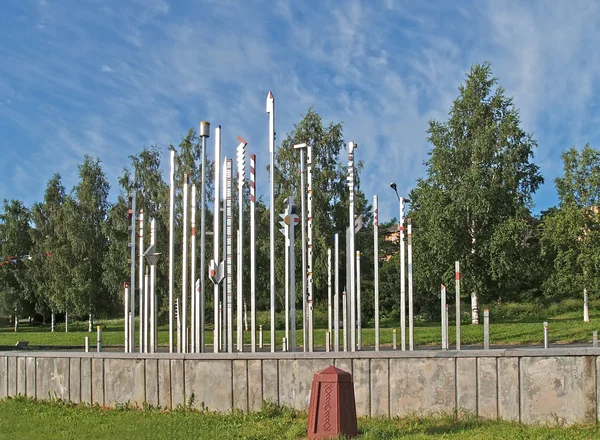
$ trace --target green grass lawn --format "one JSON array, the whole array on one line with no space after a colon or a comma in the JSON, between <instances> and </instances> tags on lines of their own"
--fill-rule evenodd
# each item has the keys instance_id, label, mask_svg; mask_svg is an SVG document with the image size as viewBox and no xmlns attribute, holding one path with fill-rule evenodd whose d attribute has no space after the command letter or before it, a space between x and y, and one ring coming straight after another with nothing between
<instances>
[{"instance_id":1,"label":"green grass lawn","mask_svg":"<svg viewBox=\"0 0 600 440\"><path fill-rule=\"evenodd\" d=\"M183 409L164 411L150 408L142 409L121 408L109 409L57 402L44 402L19 397L0 401L0 437L10 439L77 439L81 438L100 439L134 439L139 438L168 439L301 439L306 437L307 418L305 413L266 404L262 411L249 414L234 413L228 414L205 413ZM566 427L552 425L529 427L515 423L485 420L473 417L459 418L448 416L422 418L413 417L388 419L372 418L358 418L359 433L363 439L432 439L436 438L461 439L593 439L600 437L600 430L597 425Z\"/></svg>"},{"instance_id":2,"label":"green grass lawn","mask_svg":"<svg viewBox=\"0 0 600 440\"><path fill-rule=\"evenodd\" d=\"M590 323L583 322L579 301L569 300L560 304L548 307L535 306L530 304L509 304L492 308L490 331L490 344L515 345L543 344L543 321L549 321L550 344L591 343L593 330L600 330L600 303L593 302L590 306ZM46 325L29 326L24 321L16 334L13 328L7 325L0 325L0 345L12 346L18 341L29 341L29 345L62 346L83 346L85 337L89 336L92 347L96 344L96 331L87 333L87 322L70 322L68 334L64 332L64 323L57 324L55 333ZM441 329L439 322L415 320L414 332L415 347L440 347ZM124 345L123 319L96 320L95 325L103 325L103 345ZM483 345L483 325L471 325L467 320L461 323L461 344L466 345ZM327 322L326 313L316 311L315 316L315 345L324 347ZM393 339L393 328L399 328L399 322L388 319L381 319L380 339L382 346L391 346ZM372 323L366 323L362 330L363 347L373 346L375 342L375 332ZM159 325L158 337L159 345L168 346L168 325ZM284 334L282 314L277 314L277 343L280 348ZM257 317L257 327L262 324L265 329L269 328L269 312L258 312ZM301 317L297 324L297 344L302 345ZM213 338L212 326L205 333L206 344L212 344ZM449 338L452 345L455 340L455 328L452 324L449 328ZM263 336L264 344L270 343L270 332L265 330ZM244 341L250 344L250 332L244 332ZM398 345L400 345L400 333L398 329ZM136 325L136 343L139 335Z\"/></svg>"}]
</instances>

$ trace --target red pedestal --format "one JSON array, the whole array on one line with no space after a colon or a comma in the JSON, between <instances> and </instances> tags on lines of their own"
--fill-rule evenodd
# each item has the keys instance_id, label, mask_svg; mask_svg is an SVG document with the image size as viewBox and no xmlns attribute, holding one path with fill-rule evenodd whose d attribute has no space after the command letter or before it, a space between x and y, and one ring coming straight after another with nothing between
<instances>
[{"instance_id":1,"label":"red pedestal","mask_svg":"<svg viewBox=\"0 0 600 440\"><path fill-rule=\"evenodd\" d=\"M351 374L335 367L331 366L323 370L315 373L312 385L311 396L308 417L308 439L321 439L335 437L342 435L353 437L357 435L357 422L354 390Z\"/></svg>"}]
</instances>

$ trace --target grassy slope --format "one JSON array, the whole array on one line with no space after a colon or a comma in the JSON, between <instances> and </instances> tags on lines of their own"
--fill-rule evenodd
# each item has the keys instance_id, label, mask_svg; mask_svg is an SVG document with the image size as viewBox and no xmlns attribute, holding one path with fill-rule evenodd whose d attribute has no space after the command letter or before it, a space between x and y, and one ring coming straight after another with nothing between
<instances>
[{"instance_id":1,"label":"grassy slope","mask_svg":"<svg viewBox=\"0 0 600 440\"><path fill-rule=\"evenodd\" d=\"M157 439L300 439L306 436L306 414L268 405L260 412L246 415L202 413L188 410L162 411L155 409L138 410L130 409L109 410L96 407L70 405L62 402L37 402L23 398L0 400L0 431L2 438L21 439L41 438L50 439L75 439L79 438L112 439L150 438ZM359 419L359 433L366 439L432 439L441 437L451 439L591 439L600 437L599 426L579 426L568 428L557 426L526 427L515 423L488 421L469 417L462 419L444 416L432 418L378 419L374 418Z\"/></svg>"}]
</instances>

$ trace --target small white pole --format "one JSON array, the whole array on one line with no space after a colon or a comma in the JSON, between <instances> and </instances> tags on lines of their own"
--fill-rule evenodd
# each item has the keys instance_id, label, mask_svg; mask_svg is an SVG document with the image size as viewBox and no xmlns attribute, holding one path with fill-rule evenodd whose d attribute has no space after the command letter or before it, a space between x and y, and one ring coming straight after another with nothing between
<instances>
[{"instance_id":1,"label":"small white pole","mask_svg":"<svg viewBox=\"0 0 600 440\"><path fill-rule=\"evenodd\" d=\"M89 352L89 337L87 336L85 337L84 338L84 349L86 353Z\"/></svg>"},{"instance_id":2,"label":"small white pole","mask_svg":"<svg viewBox=\"0 0 600 440\"><path fill-rule=\"evenodd\" d=\"M374 215L374 298L375 338L375 352L380 350L379 305L379 254L378 231L378 196L375 194L373 203Z\"/></svg>"},{"instance_id":3,"label":"small white pole","mask_svg":"<svg viewBox=\"0 0 600 440\"><path fill-rule=\"evenodd\" d=\"M197 322L196 322L198 302L199 298L196 297L196 212L197 206L196 185L192 183L191 190L191 199L190 218L191 222L190 239L190 244L191 248L190 253L190 289L191 311L190 315L191 335L190 341L191 348L190 352L193 353L197 352L196 346L196 342Z\"/></svg>"},{"instance_id":4,"label":"small white pole","mask_svg":"<svg viewBox=\"0 0 600 440\"><path fill-rule=\"evenodd\" d=\"M153 353L156 351L157 337L157 327L156 304L156 262L153 258L150 267L150 342L150 352ZM156 243L156 223L154 217L151 221L151 234L150 239L152 251L154 254ZM157 256L151 256L151 258L155 257Z\"/></svg>"},{"instance_id":5,"label":"small white pole","mask_svg":"<svg viewBox=\"0 0 600 440\"><path fill-rule=\"evenodd\" d=\"M346 290L345 288L342 295L343 301L342 299L343 306L342 304L343 312L343 349L345 352L348 351L348 331L347 308L347 295Z\"/></svg>"},{"instance_id":6,"label":"small white pole","mask_svg":"<svg viewBox=\"0 0 600 440\"><path fill-rule=\"evenodd\" d=\"M393 349L396 350L397 350L397 331L394 327L393 332Z\"/></svg>"},{"instance_id":7,"label":"small white pole","mask_svg":"<svg viewBox=\"0 0 600 440\"><path fill-rule=\"evenodd\" d=\"M441 335L442 341L442 350L447 350L447 337L446 312L447 308L446 303L446 288L444 284L441 284L441 321L442 337Z\"/></svg>"},{"instance_id":8,"label":"small white pole","mask_svg":"<svg viewBox=\"0 0 600 440\"><path fill-rule=\"evenodd\" d=\"M233 328L232 279L233 275L232 258L232 229L233 225L232 218L232 159L226 159L225 173L226 179L226 206L225 213L226 225L225 229L226 235L226 284L226 289L227 295L226 299L227 317L227 349L228 353L233 353Z\"/></svg>"},{"instance_id":9,"label":"small white pole","mask_svg":"<svg viewBox=\"0 0 600 440\"><path fill-rule=\"evenodd\" d=\"M274 175L275 135L275 106L273 93L269 91L266 101L266 111L269 115L269 142L270 164L270 209L269 213L270 225L270 297L271 339L271 351L275 352L276 347L275 296L275 200L274 191L275 179Z\"/></svg>"},{"instance_id":10,"label":"small white pole","mask_svg":"<svg viewBox=\"0 0 600 440\"><path fill-rule=\"evenodd\" d=\"M456 293L456 351L461 349L460 331L461 333L460 310L460 268L459 261L455 261L455 271Z\"/></svg>"},{"instance_id":11,"label":"small white pole","mask_svg":"<svg viewBox=\"0 0 600 440\"><path fill-rule=\"evenodd\" d=\"M413 352L414 346L414 326L413 303L413 288L412 245L412 231L411 218L408 218L407 221L408 234L407 238L408 250L408 292L409 314L409 350Z\"/></svg>"},{"instance_id":12,"label":"small white pole","mask_svg":"<svg viewBox=\"0 0 600 440\"><path fill-rule=\"evenodd\" d=\"M129 343L128 352L133 353L135 350L135 285L136 276L135 271L136 264L135 260L136 256L135 248L136 242L136 195L133 191L130 197L131 205L129 209L129 213L131 216L129 229L130 227L130 281L129 290L130 298L129 311L130 309L128 326L129 328Z\"/></svg>"},{"instance_id":13,"label":"small white pole","mask_svg":"<svg viewBox=\"0 0 600 440\"><path fill-rule=\"evenodd\" d=\"M175 200L175 183L174 179L175 169L175 152L172 148L170 151L170 188L169 211L169 257L168 280L169 308L169 352L174 353L174 281L174 250Z\"/></svg>"},{"instance_id":14,"label":"small white pole","mask_svg":"<svg viewBox=\"0 0 600 440\"><path fill-rule=\"evenodd\" d=\"M139 287L139 352L143 354L144 348L144 339L145 339L143 314L144 310L144 279L145 275L144 268L144 211L140 209L139 218L139 266L138 264Z\"/></svg>"},{"instance_id":15,"label":"small white pole","mask_svg":"<svg viewBox=\"0 0 600 440\"><path fill-rule=\"evenodd\" d=\"M330 352L330 344L331 334L329 330L327 331L326 332L326 342L325 340L326 346L326 352Z\"/></svg>"},{"instance_id":16,"label":"small white pole","mask_svg":"<svg viewBox=\"0 0 600 440\"><path fill-rule=\"evenodd\" d=\"M250 157L250 240L250 281L251 313L251 352L256 352L256 231L255 210L256 212L255 194L256 176L255 178L256 156L257 155L253 154ZM261 339L260 348L262 348L262 325L261 328Z\"/></svg>"},{"instance_id":17,"label":"small white pole","mask_svg":"<svg viewBox=\"0 0 600 440\"><path fill-rule=\"evenodd\" d=\"M263 328L261 324L259 327L259 348L262 349L263 347Z\"/></svg>"},{"instance_id":18,"label":"small white pole","mask_svg":"<svg viewBox=\"0 0 600 440\"><path fill-rule=\"evenodd\" d=\"M129 352L129 289L126 282L124 284L124 351L125 353Z\"/></svg>"},{"instance_id":19,"label":"small white pole","mask_svg":"<svg viewBox=\"0 0 600 440\"><path fill-rule=\"evenodd\" d=\"M361 296L360 263L360 251L356 251L356 299L357 303L356 310L356 316L357 338L357 349L362 351L362 333L361 310Z\"/></svg>"},{"instance_id":20,"label":"small white pole","mask_svg":"<svg viewBox=\"0 0 600 440\"><path fill-rule=\"evenodd\" d=\"M237 299L236 303L237 319L237 351L243 352L243 322L242 324L243 314L243 188L245 184L246 150L247 141L238 136L239 144L237 148L238 190L238 220L237 243Z\"/></svg>"},{"instance_id":21,"label":"small white pole","mask_svg":"<svg viewBox=\"0 0 600 440\"><path fill-rule=\"evenodd\" d=\"M349 250L347 250L349 257L349 265L348 269L350 272L349 282L350 282L349 290L350 296L350 319L351 325L349 326L350 348L353 353L356 349L356 286L355 261L354 257L355 251L355 232L354 187L355 183L354 176L354 151L358 146L353 142L349 142L348 147L348 174L349 198ZM346 324L343 329L346 331Z\"/></svg>"},{"instance_id":22,"label":"small white pole","mask_svg":"<svg viewBox=\"0 0 600 440\"><path fill-rule=\"evenodd\" d=\"M331 335L332 331L332 323L333 319L332 314L332 251L329 247L327 251L328 265L328 277L327 281L328 293L328 306L327 310L328 316L328 325L327 330Z\"/></svg>"},{"instance_id":23,"label":"small white pole","mask_svg":"<svg viewBox=\"0 0 600 440\"><path fill-rule=\"evenodd\" d=\"M97 326L97 352L102 352L102 328L101 326Z\"/></svg>"},{"instance_id":24,"label":"small white pole","mask_svg":"<svg viewBox=\"0 0 600 440\"><path fill-rule=\"evenodd\" d=\"M53 310L52 309L51 316L51 332L54 332L55 330L55 314Z\"/></svg>"},{"instance_id":25,"label":"small white pole","mask_svg":"<svg viewBox=\"0 0 600 440\"><path fill-rule=\"evenodd\" d=\"M338 234L334 234L334 252L335 256L334 261L335 265L334 274L335 274L334 283L335 290L334 291L334 346L334 352L339 352L340 347L339 346L339 238Z\"/></svg>"},{"instance_id":26,"label":"small white pole","mask_svg":"<svg viewBox=\"0 0 600 440\"><path fill-rule=\"evenodd\" d=\"M222 279L222 264L219 256L220 242L220 215L221 203L220 205L221 190L220 186L221 182L220 168L221 164L220 156L221 148L221 127L219 125L215 130L214 190L213 217L213 259L210 263L210 277L213 284L213 318L214 322L213 339L213 349L214 353L219 353L220 335L220 324L219 289L220 283Z\"/></svg>"},{"instance_id":27,"label":"small white pole","mask_svg":"<svg viewBox=\"0 0 600 440\"><path fill-rule=\"evenodd\" d=\"M183 235L182 264L182 295L180 316L181 326L181 346L177 348L179 353L187 353L188 347L187 334L187 300L188 288L187 284L188 280L188 211L189 199L188 195L189 181L188 173L184 174L183 191L183 226L182 231Z\"/></svg>"},{"instance_id":28,"label":"small white pole","mask_svg":"<svg viewBox=\"0 0 600 440\"><path fill-rule=\"evenodd\" d=\"M484 349L489 351L489 309L484 309Z\"/></svg>"},{"instance_id":29,"label":"small white pole","mask_svg":"<svg viewBox=\"0 0 600 440\"><path fill-rule=\"evenodd\" d=\"M206 272L205 267L205 251L206 221L205 217L206 191L206 140L210 135L210 123L203 120L200 124L200 135L202 143L201 170L201 187L200 214L201 212L200 227L201 232L200 241L200 279L196 286L197 297L199 298L199 302L197 310L196 335L196 342L197 352L204 353L205 351L205 277Z\"/></svg>"},{"instance_id":30,"label":"small white pole","mask_svg":"<svg viewBox=\"0 0 600 440\"><path fill-rule=\"evenodd\" d=\"M305 142L302 144L294 145L294 149L300 149L300 176L301 210L301 223L302 261L302 300L303 310L302 314L303 322L302 328L303 334L303 351L306 352L308 343L307 338L307 323L308 319L307 312L307 271L306 236L306 220L305 199L306 195L305 182L305 166L304 149L306 146Z\"/></svg>"},{"instance_id":31,"label":"small white pole","mask_svg":"<svg viewBox=\"0 0 600 440\"><path fill-rule=\"evenodd\" d=\"M149 269L147 265L145 269L144 284L144 316L143 320L144 324L143 328L144 334L143 343L144 341L143 348L143 352L148 354L148 347L149 317Z\"/></svg>"},{"instance_id":32,"label":"small white pole","mask_svg":"<svg viewBox=\"0 0 600 440\"><path fill-rule=\"evenodd\" d=\"M596 348L598 347L598 331L593 331L593 347Z\"/></svg>"},{"instance_id":33,"label":"small white pole","mask_svg":"<svg viewBox=\"0 0 600 440\"><path fill-rule=\"evenodd\" d=\"M405 255L404 232L404 210L405 206L404 197L400 197L400 225L399 229L400 249L400 263L401 285L401 326L401 350L406 351L406 311L405 264Z\"/></svg>"},{"instance_id":34,"label":"small white pole","mask_svg":"<svg viewBox=\"0 0 600 440\"><path fill-rule=\"evenodd\" d=\"M547 349L549 345L549 331L548 322L545 322L543 323L544 327L544 348Z\"/></svg>"}]
</instances>

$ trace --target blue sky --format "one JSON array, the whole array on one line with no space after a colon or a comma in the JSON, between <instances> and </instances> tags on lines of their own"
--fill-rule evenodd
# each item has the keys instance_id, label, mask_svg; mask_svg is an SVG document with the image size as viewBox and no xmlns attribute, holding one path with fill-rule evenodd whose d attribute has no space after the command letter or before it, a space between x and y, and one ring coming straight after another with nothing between
<instances>
[{"instance_id":1,"label":"blue sky","mask_svg":"<svg viewBox=\"0 0 600 440\"><path fill-rule=\"evenodd\" d=\"M343 122L345 138L359 143L355 158L365 162L361 186L369 199L378 193L382 220L396 216L397 202L389 183L396 180L400 192L406 195L425 170L422 164L427 157L426 128L431 118L444 120L470 65L487 61L521 113L522 125L539 143L535 160L547 182L535 195L536 211L555 205L554 178L561 172L560 152L573 145L579 148L587 143L600 148L600 55L600 4L595 1L475 1L471 2L375 1L304 1L32 0L1 0L0 13L0 198L17 198L29 205L42 199L46 181L58 171L69 190L76 181L77 167L86 152L100 158L112 188L111 198L116 197L117 179L131 155L152 144L162 148L165 166L168 161L167 146L203 119L222 126L224 152L232 157L239 134L249 142L249 151L257 153L259 191L268 202L268 177L264 168L268 161L266 98L269 89L275 94L278 138L282 139L312 104L326 121ZM208 151L212 159L213 145L210 141Z\"/></svg>"}]
</instances>

